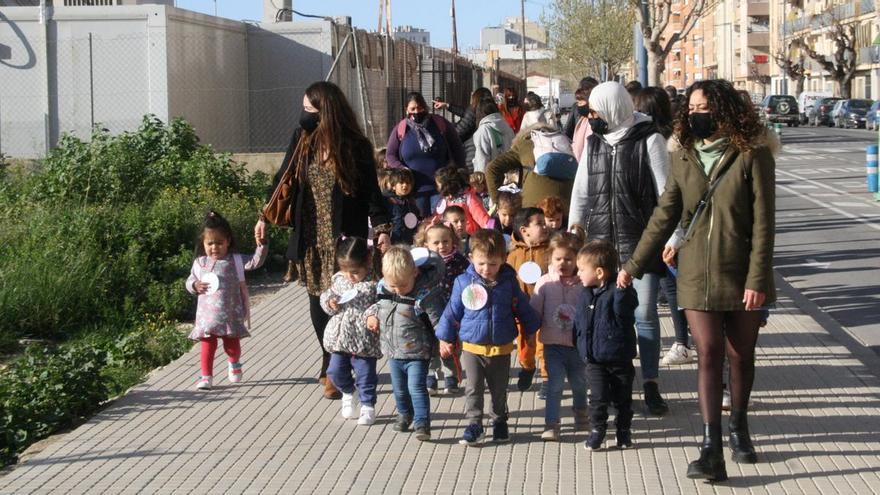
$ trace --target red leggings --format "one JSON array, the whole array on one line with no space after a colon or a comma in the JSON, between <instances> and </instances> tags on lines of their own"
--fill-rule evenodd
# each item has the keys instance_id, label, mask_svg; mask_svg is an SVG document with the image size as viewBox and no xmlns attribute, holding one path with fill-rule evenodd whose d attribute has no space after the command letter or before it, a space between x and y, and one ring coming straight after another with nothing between
<instances>
[{"instance_id":1,"label":"red leggings","mask_svg":"<svg viewBox=\"0 0 880 495\"><path fill-rule=\"evenodd\" d=\"M213 366L214 358L218 345L217 336L211 336L201 339L201 372L202 376L213 376ZM232 337L222 337L224 349L228 357L228 362L235 363L239 361L241 353L240 339Z\"/></svg>"}]
</instances>

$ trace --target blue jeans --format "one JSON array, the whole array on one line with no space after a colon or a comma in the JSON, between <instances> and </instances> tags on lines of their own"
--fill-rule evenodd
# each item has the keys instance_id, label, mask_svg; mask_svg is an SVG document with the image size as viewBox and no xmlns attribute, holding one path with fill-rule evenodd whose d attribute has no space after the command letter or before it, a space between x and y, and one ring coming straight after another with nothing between
<instances>
[{"instance_id":1,"label":"blue jeans","mask_svg":"<svg viewBox=\"0 0 880 495\"><path fill-rule=\"evenodd\" d=\"M414 193L413 196L415 203L421 213L421 218L429 218L432 216L437 204L439 203L440 199L439 193L435 191L431 192Z\"/></svg>"},{"instance_id":2,"label":"blue jeans","mask_svg":"<svg viewBox=\"0 0 880 495\"><path fill-rule=\"evenodd\" d=\"M429 398L426 385L426 378L429 360L408 360L388 359L392 383L398 414L412 419L415 427L424 426L430 426L430 411Z\"/></svg>"},{"instance_id":3,"label":"blue jeans","mask_svg":"<svg viewBox=\"0 0 880 495\"><path fill-rule=\"evenodd\" d=\"M565 379L567 378L573 394L573 409L587 409L587 370L586 365L579 355L575 347L556 345L544 345L544 352L545 365L548 375L548 390L545 409L545 425L557 424L560 420L560 408Z\"/></svg>"},{"instance_id":4,"label":"blue jeans","mask_svg":"<svg viewBox=\"0 0 880 495\"><path fill-rule=\"evenodd\" d=\"M660 285L666 296L674 328L675 338L675 342L688 346L689 337L687 322L683 310L677 306L677 280L675 276L668 272L664 277L661 278Z\"/></svg>"},{"instance_id":5,"label":"blue jeans","mask_svg":"<svg viewBox=\"0 0 880 495\"><path fill-rule=\"evenodd\" d=\"M660 275L652 273L645 273L642 278L633 280L633 286L637 294L639 304L635 312L635 317L642 376L643 380L656 380L658 375L660 351L661 347L659 318L657 310L657 301L659 289Z\"/></svg>"},{"instance_id":6,"label":"blue jeans","mask_svg":"<svg viewBox=\"0 0 880 495\"><path fill-rule=\"evenodd\" d=\"M376 398L377 378L376 367L377 359L357 356L345 353L332 352L327 371L327 375L336 388L347 394L353 393L356 384L360 403L375 408ZM352 370L356 376L355 380L352 376Z\"/></svg>"}]
</instances>

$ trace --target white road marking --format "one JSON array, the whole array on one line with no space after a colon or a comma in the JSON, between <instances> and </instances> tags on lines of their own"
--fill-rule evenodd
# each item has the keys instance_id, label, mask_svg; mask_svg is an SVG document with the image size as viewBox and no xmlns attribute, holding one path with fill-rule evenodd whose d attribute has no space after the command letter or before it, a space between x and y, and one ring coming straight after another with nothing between
<instances>
[{"instance_id":1,"label":"white road marking","mask_svg":"<svg viewBox=\"0 0 880 495\"><path fill-rule=\"evenodd\" d=\"M789 187L797 189L818 189L818 186L813 185L809 184L790 184Z\"/></svg>"},{"instance_id":2,"label":"white road marking","mask_svg":"<svg viewBox=\"0 0 880 495\"><path fill-rule=\"evenodd\" d=\"M835 206L844 208L847 207L868 207L869 205L864 203L858 202L832 202L831 204Z\"/></svg>"},{"instance_id":3,"label":"white road marking","mask_svg":"<svg viewBox=\"0 0 880 495\"><path fill-rule=\"evenodd\" d=\"M872 221L872 218L866 215L859 215L853 214L820 200L814 199L815 194L811 195L808 195L786 186L778 185L777 187L790 193L798 196L806 200L830 210L843 216L864 224L868 227L878 231L880 231L880 223Z\"/></svg>"},{"instance_id":4,"label":"white road marking","mask_svg":"<svg viewBox=\"0 0 880 495\"><path fill-rule=\"evenodd\" d=\"M803 266L822 269L827 269L831 266L829 262L818 262L814 259L807 259L807 263L804 263Z\"/></svg>"},{"instance_id":5,"label":"white road marking","mask_svg":"<svg viewBox=\"0 0 880 495\"><path fill-rule=\"evenodd\" d=\"M777 169L777 174L782 174L791 178L796 179L803 183L808 183L838 194L844 193L839 189L815 180L804 177L781 169ZM880 207L880 202L873 202L866 200L861 201L870 206ZM836 208L823 202L821 206L825 206L829 208L836 209ZM845 194L851 199L860 199L862 198L854 197L850 194ZM783 189L791 189L785 186L778 186ZM790 192L801 195L795 191L790 190ZM820 194L816 193L811 196L817 196Z\"/></svg>"}]
</instances>

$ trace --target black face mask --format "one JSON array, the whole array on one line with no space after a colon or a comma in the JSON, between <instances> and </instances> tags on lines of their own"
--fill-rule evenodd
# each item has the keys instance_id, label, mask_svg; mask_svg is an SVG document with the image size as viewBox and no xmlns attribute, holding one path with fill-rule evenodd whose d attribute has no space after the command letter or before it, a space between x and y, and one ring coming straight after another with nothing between
<instances>
[{"instance_id":1,"label":"black face mask","mask_svg":"<svg viewBox=\"0 0 880 495\"><path fill-rule=\"evenodd\" d=\"M310 133L315 131L318 126L320 119L320 115L316 112L310 112L303 110L300 117L299 122L301 128Z\"/></svg>"},{"instance_id":2,"label":"black face mask","mask_svg":"<svg viewBox=\"0 0 880 495\"><path fill-rule=\"evenodd\" d=\"M588 104L583 106L578 106L577 108L577 112L579 116L583 117L587 117L590 111Z\"/></svg>"},{"instance_id":3,"label":"black face mask","mask_svg":"<svg viewBox=\"0 0 880 495\"><path fill-rule=\"evenodd\" d=\"M588 120L589 124L594 134L603 135L608 133L608 123L600 118L592 118Z\"/></svg>"},{"instance_id":4,"label":"black face mask","mask_svg":"<svg viewBox=\"0 0 880 495\"><path fill-rule=\"evenodd\" d=\"M690 129L691 127L691 132L696 138L705 139L713 135L717 131L717 126L712 118L711 113L705 112L707 113L691 113L688 118Z\"/></svg>"},{"instance_id":5,"label":"black face mask","mask_svg":"<svg viewBox=\"0 0 880 495\"><path fill-rule=\"evenodd\" d=\"M411 114L411 116L416 123L423 124L427 118L428 114L427 112L417 112L419 113Z\"/></svg>"}]
</instances>

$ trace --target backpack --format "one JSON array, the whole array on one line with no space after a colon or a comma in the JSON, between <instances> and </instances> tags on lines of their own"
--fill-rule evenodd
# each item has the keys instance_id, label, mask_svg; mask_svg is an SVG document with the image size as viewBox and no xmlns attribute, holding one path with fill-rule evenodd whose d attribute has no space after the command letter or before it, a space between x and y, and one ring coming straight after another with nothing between
<instances>
[{"instance_id":1,"label":"backpack","mask_svg":"<svg viewBox=\"0 0 880 495\"><path fill-rule=\"evenodd\" d=\"M534 173L560 180L573 180L576 174L578 163L572 150L571 141L562 131L547 131L535 130L530 133L534 147L535 166Z\"/></svg>"},{"instance_id":2,"label":"backpack","mask_svg":"<svg viewBox=\"0 0 880 495\"><path fill-rule=\"evenodd\" d=\"M435 124L443 135L445 136L447 131L447 121L441 116L437 114L431 114L431 117ZM402 141L407 130L407 126L406 119L402 119L399 123L397 127L397 132L398 140Z\"/></svg>"}]
</instances>

